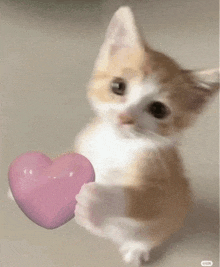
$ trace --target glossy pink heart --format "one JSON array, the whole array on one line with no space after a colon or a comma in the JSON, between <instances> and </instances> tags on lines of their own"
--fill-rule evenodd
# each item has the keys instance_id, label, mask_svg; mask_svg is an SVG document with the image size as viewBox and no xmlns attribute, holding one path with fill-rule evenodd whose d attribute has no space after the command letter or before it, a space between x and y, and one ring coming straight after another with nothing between
<instances>
[{"instance_id":1,"label":"glossy pink heart","mask_svg":"<svg viewBox=\"0 0 220 267\"><path fill-rule=\"evenodd\" d=\"M89 160L80 154L74 153L66 154L59 157L52 161L50 158L43 154L38 152L29 152L21 155L12 162L9 168L9 182L13 196L18 205L28 218L37 224L48 229L54 229L64 224L74 217L74 213L76 202L75 197L79 192L83 184L90 182L94 182L95 176L94 170Z\"/></svg>"}]
</instances>

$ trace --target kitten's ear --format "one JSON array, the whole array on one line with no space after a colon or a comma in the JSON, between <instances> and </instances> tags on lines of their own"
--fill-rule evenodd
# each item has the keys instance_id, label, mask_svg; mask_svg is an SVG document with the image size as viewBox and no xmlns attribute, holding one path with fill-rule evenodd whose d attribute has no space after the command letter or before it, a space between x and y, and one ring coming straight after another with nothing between
<instances>
[{"instance_id":1,"label":"kitten's ear","mask_svg":"<svg viewBox=\"0 0 220 267\"><path fill-rule=\"evenodd\" d=\"M189 71L189 72L194 75L192 77L196 85L194 90L189 94L190 102L191 109L199 111L203 109L213 98L213 97L219 90L219 69L208 69L210 70L194 71Z\"/></svg>"},{"instance_id":2,"label":"kitten's ear","mask_svg":"<svg viewBox=\"0 0 220 267\"><path fill-rule=\"evenodd\" d=\"M193 71L193 74L197 83L199 87L203 88L205 91L205 89L211 93L211 94L216 92L219 88L219 81L220 69L218 68L214 69L211 69L199 71Z\"/></svg>"},{"instance_id":3,"label":"kitten's ear","mask_svg":"<svg viewBox=\"0 0 220 267\"><path fill-rule=\"evenodd\" d=\"M134 17L132 12L130 8L126 6L123 6L118 9L113 16L111 20L106 33L104 42L101 48L95 64L95 70L103 70L106 66L110 58L121 49L126 47L135 48L142 47L142 42L140 36L136 27Z\"/></svg>"}]
</instances>

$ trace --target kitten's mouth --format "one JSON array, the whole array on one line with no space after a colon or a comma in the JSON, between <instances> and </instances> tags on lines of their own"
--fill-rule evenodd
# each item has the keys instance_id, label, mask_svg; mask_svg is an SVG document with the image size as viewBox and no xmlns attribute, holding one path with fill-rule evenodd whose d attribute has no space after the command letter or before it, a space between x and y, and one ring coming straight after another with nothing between
<instances>
[{"instance_id":1,"label":"kitten's mouth","mask_svg":"<svg viewBox=\"0 0 220 267\"><path fill-rule=\"evenodd\" d=\"M138 137L143 134L143 130L142 132L141 128L131 124L120 124L120 122L117 126L117 128L122 135L127 138L133 138Z\"/></svg>"}]
</instances>

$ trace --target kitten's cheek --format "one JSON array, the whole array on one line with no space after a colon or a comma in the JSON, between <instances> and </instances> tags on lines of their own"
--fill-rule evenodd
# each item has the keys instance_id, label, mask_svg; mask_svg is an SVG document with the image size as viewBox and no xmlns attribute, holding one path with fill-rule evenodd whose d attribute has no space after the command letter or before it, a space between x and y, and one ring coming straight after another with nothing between
<instances>
[{"instance_id":1,"label":"kitten's cheek","mask_svg":"<svg viewBox=\"0 0 220 267\"><path fill-rule=\"evenodd\" d=\"M121 103L125 103L127 100L125 96L122 96L120 101Z\"/></svg>"},{"instance_id":2,"label":"kitten's cheek","mask_svg":"<svg viewBox=\"0 0 220 267\"><path fill-rule=\"evenodd\" d=\"M134 129L134 125L124 124L122 124L121 127L124 131L132 131L130 130Z\"/></svg>"},{"instance_id":3,"label":"kitten's cheek","mask_svg":"<svg viewBox=\"0 0 220 267\"><path fill-rule=\"evenodd\" d=\"M146 117L140 118L140 124L139 122L140 127L144 129L144 130L155 131L153 132L157 131L157 123L150 117L148 115L146 119Z\"/></svg>"}]
</instances>

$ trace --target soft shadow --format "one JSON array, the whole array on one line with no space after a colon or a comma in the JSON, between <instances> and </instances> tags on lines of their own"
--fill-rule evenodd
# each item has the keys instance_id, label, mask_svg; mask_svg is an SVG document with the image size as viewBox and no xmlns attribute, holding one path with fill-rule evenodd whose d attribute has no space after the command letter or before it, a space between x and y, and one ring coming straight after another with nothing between
<instances>
[{"instance_id":1,"label":"soft shadow","mask_svg":"<svg viewBox=\"0 0 220 267\"><path fill-rule=\"evenodd\" d=\"M150 260L142 266L144 267L157 262L162 259L164 255L168 250L172 248L173 244L181 243L187 236L193 237L193 235L211 233L217 236L219 235L219 210L217 206L211 203L203 201L197 201L193 206L186 219L184 228L183 228L160 246L152 250Z\"/></svg>"}]
</instances>

